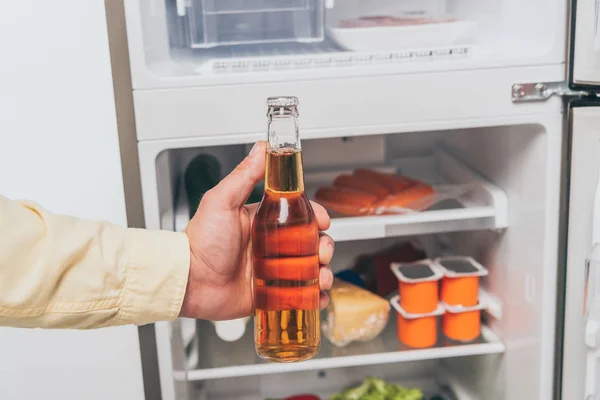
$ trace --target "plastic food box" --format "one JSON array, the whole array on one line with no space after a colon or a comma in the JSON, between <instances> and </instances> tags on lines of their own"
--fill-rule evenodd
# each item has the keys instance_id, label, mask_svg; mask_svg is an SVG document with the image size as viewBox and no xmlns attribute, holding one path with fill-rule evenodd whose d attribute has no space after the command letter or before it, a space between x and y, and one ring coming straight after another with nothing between
<instances>
[{"instance_id":1,"label":"plastic food box","mask_svg":"<svg viewBox=\"0 0 600 400\"><path fill-rule=\"evenodd\" d=\"M185 9L190 40L190 48L208 48L227 45L242 45L266 43L299 42L319 42L324 40L325 19L324 0L190 0Z\"/></svg>"},{"instance_id":2,"label":"plastic food box","mask_svg":"<svg viewBox=\"0 0 600 400\"><path fill-rule=\"evenodd\" d=\"M487 307L481 301L479 303L472 307L452 306L442 303L445 312L442 317L442 332L446 337L455 341L464 342L469 342L479 337L481 332L481 311Z\"/></svg>"},{"instance_id":3,"label":"plastic food box","mask_svg":"<svg viewBox=\"0 0 600 400\"><path fill-rule=\"evenodd\" d=\"M400 306L400 296L395 296L389 301L397 313L397 336L399 341L405 345L412 348L426 348L434 346L437 342L437 335L438 329L437 325L438 317L446 312L444 308L440 303L434 311L430 313L416 314L409 313Z\"/></svg>"},{"instance_id":4,"label":"plastic food box","mask_svg":"<svg viewBox=\"0 0 600 400\"><path fill-rule=\"evenodd\" d=\"M348 50L359 52L388 51L449 46L457 44L469 44L472 34L476 27L476 23L472 21L467 21L448 18L404 18L382 17L376 22L373 16L346 21L341 25L329 27L329 34L338 44Z\"/></svg>"},{"instance_id":5,"label":"plastic food box","mask_svg":"<svg viewBox=\"0 0 600 400\"><path fill-rule=\"evenodd\" d=\"M478 302L479 283L480 277L484 276L488 274L488 270L472 258L468 257L448 256L450 257L441 257L434 260L434 264L443 271L443 276L441 286L441 300L445 303L452 306L461 306L468 307L475 306Z\"/></svg>"},{"instance_id":6,"label":"plastic food box","mask_svg":"<svg viewBox=\"0 0 600 400\"><path fill-rule=\"evenodd\" d=\"M420 314L433 312L437 309L439 301L438 290L438 282L444 276L434 265L431 261L427 260L417 262L401 264L395 263L391 264L390 268L398 280L399 293L400 299L400 305L406 312Z\"/></svg>"}]
</instances>

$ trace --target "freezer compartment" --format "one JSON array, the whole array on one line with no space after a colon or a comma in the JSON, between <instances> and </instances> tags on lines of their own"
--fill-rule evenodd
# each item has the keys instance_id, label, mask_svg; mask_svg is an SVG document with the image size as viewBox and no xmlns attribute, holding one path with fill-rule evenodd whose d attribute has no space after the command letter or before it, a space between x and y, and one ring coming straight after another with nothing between
<instances>
[{"instance_id":1,"label":"freezer compartment","mask_svg":"<svg viewBox=\"0 0 600 400\"><path fill-rule=\"evenodd\" d=\"M542 59L560 63L563 59L564 11L561 0L491 0L484 2L465 0L371 0L317 0L253 1L163 0L152 1L128 0L127 19L134 85L136 89L205 84L279 81L347 76L370 76L392 72L419 72L437 67L422 62L435 61L441 70L487 66L539 65ZM526 18L543 7L545 11L545 19Z\"/></svg>"},{"instance_id":2,"label":"freezer compartment","mask_svg":"<svg viewBox=\"0 0 600 400\"><path fill-rule=\"evenodd\" d=\"M187 17L174 19L184 25L181 29L188 32L190 39L189 43L191 48L209 48L221 46L246 45L265 43L296 42L321 42L324 38L324 0L288 0L282 1L260 0L241 1L237 0L193 0L187 3L187 7L178 7L178 13Z\"/></svg>"}]
</instances>

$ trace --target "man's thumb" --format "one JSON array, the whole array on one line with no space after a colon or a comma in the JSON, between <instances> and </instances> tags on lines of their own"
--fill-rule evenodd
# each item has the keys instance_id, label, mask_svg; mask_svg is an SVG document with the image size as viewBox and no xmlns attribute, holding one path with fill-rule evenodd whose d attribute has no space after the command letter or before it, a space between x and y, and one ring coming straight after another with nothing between
<instances>
[{"instance_id":1,"label":"man's thumb","mask_svg":"<svg viewBox=\"0 0 600 400\"><path fill-rule=\"evenodd\" d=\"M236 209L242 207L248 198L257 183L263 179L265 174L265 160L266 144L263 140L255 143L255 144L247 157L227 176L216 186L212 190L214 193L214 200L219 203L221 207L228 209Z\"/></svg>"}]
</instances>

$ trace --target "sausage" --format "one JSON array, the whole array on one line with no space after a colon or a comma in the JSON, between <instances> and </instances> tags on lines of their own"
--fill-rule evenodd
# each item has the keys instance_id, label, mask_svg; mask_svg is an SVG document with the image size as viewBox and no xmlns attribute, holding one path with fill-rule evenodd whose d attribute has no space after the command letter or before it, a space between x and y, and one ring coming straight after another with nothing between
<instances>
[{"instance_id":1,"label":"sausage","mask_svg":"<svg viewBox=\"0 0 600 400\"><path fill-rule=\"evenodd\" d=\"M416 183L416 181L399 175L389 174L383 173L378 171L367 169L357 169L354 171L354 175L377 183L385 187L393 193L397 193L401 192L410 186Z\"/></svg>"},{"instance_id":2,"label":"sausage","mask_svg":"<svg viewBox=\"0 0 600 400\"><path fill-rule=\"evenodd\" d=\"M339 176L334 180L333 185L335 187L339 187L358 190L375 196L379 199L389 195L392 193L388 188L372 180L367 179L356 175L348 175L344 174Z\"/></svg>"},{"instance_id":3,"label":"sausage","mask_svg":"<svg viewBox=\"0 0 600 400\"><path fill-rule=\"evenodd\" d=\"M418 182L398 193L393 194L377 202L374 206L375 209L382 209L385 214L394 213L393 208L411 208L417 206L417 202L424 201L428 197L435 193L434 188L422 182Z\"/></svg>"},{"instance_id":4,"label":"sausage","mask_svg":"<svg viewBox=\"0 0 600 400\"><path fill-rule=\"evenodd\" d=\"M371 194L352 189L337 187L321 187L316 191L315 199L325 207L330 210L341 214L354 216L365 215L370 213L374 204L378 201L377 197Z\"/></svg>"}]
</instances>

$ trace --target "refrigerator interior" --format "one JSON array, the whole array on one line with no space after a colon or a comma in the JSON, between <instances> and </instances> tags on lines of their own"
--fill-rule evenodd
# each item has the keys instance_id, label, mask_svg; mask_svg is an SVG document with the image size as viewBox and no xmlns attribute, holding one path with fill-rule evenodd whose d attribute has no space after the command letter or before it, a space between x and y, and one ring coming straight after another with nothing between
<instances>
[{"instance_id":1,"label":"refrigerator interior","mask_svg":"<svg viewBox=\"0 0 600 400\"><path fill-rule=\"evenodd\" d=\"M482 277L480 297L488 305L482 315L482 334L471 343L455 343L438 334L438 343L432 348L410 349L398 342L393 308L385 330L371 342L354 342L343 348L335 347L323 336L321 353L311 361L287 365L269 364L257 359L253 345L252 321L248 321L243 338L226 343L217 336L214 325L207 321L181 320L156 327L170 333L156 336L171 338L170 346L158 339L162 386L172 386L180 399L260 399L294 394L308 387L324 396L361 381L366 376L384 377L392 381L448 393L449 399L499 400L540 398L544 381L553 380L554 309L556 290L556 256L552 251L558 229L551 216L558 200L547 197L559 184L559 175L554 176L550 161L553 149L560 147L559 131L555 132L540 123L492 127L306 140L302 142L307 192L312 197L316 187L328 182L338 174L362 166L396 171L434 185L463 188L454 198L443 200L424 211L407 215L389 215L334 218L329 233L336 241L336 253L331 264L334 272L350 267L358 256L372 253L406 241L418 243L429 258L449 254L472 257L489 270L489 275ZM210 154L220 161L222 176L232 170L250 150L250 142L211 147L166 149L156 157L156 181L162 229L183 231L191 215L183 181L186 166L199 154Z\"/></svg>"},{"instance_id":2,"label":"refrigerator interior","mask_svg":"<svg viewBox=\"0 0 600 400\"><path fill-rule=\"evenodd\" d=\"M322 77L330 73L333 77L370 68L368 73L384 73L389 70L419 71L437 64L441 69L452 69L457 62L465 61L463 67L471 65L532 65L547 62L560 62L563 57L567 3L562 0L312 0L220 0L127 0L127 22L134 77L150 74L154 80L167 82L171 85L180 83L193 84L265 80L265 72L282 73L289 79L302 76ZM544 12L543 18L533 18L542 8ZM277 74L270 74L268 79L273 80Z\"/></svg>"}]
</instances>

